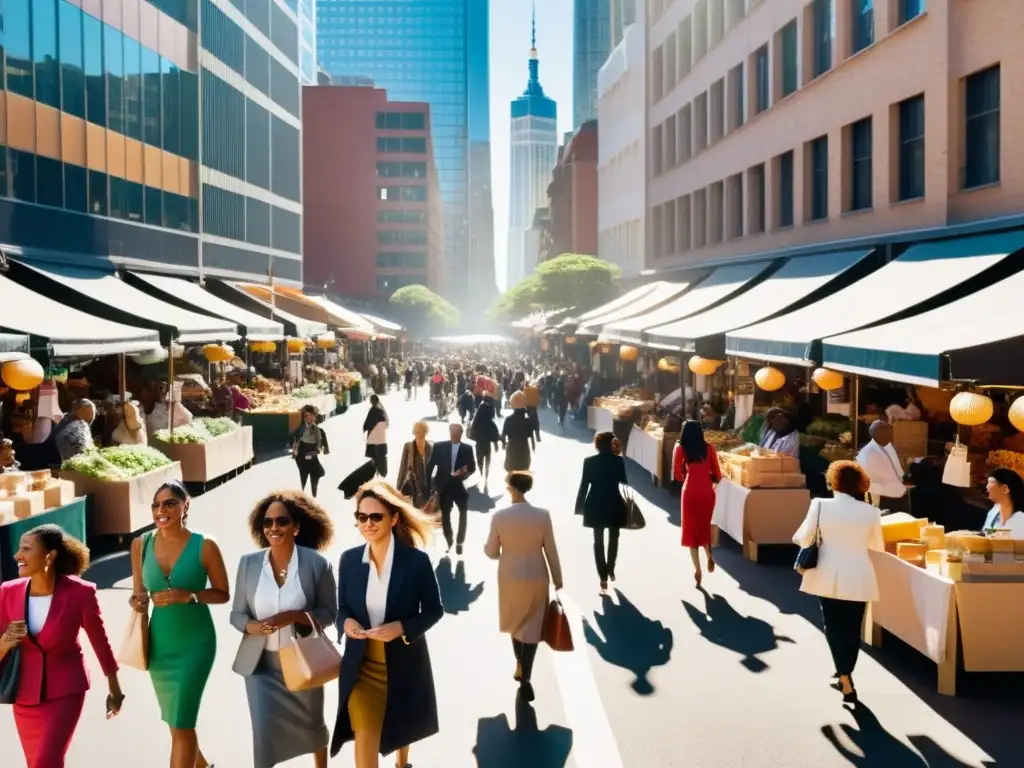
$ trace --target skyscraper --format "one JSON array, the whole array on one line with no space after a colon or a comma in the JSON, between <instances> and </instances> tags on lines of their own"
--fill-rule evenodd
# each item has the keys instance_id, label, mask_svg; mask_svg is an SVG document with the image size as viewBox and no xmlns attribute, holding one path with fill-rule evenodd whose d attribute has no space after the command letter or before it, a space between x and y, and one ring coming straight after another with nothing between
<instances>
[{"instance_id":1,"label":"skyscraper","mask_svg":"<svg viewBox=\"0 0 1024 768\"><path fill-rule=\"evenodd\" d=\"M629 26L636 22L637 12L636 0L611 0L611 49L617 47L622 41Z\"/></svg>"},{"instance_id":2,"label":"skyscraper","mask_svg":"<svg viewBox=\"0 0 1024 768\"><path fill-rule=\"evenodd\" d=\"M587 121L597 118L597 78L598 72L607 59L612 47L611 16L613 0L574 0L573 108L573 130Z\"/></svg>"},{"instance_id":3,"label":"skyscraper","mask_svg":"<svg viewBox=\"0 0 1024 768\"><path fill-rule=\"evenodd\" d=\"M556 103L545 95L539 79L539 61L536 46L535 13L529 63L529 78L525 92L511 103L509 234L507 257L507 287L510 289L537 266L527 258L526 233L533 226L536 209L546 205L548 184L551 180L551 173L557 161L558 143Z\"/></svg>"},{"instance_id":4,"label":"skyscraper","mask_svg":"<svg viewBox=\"0 0 1024 768\"><path fill-rule=\"evenodd\" d=\"M489 78L489 0L317 0L317 52L322 66L334 77L361 75L372 77L377 87L386 89L390 98L397 101L422 101L430 104L435 157L445 209L446 246L442 292L464 310L489 301L495 292L493 245L493 216L490 187Z\"/></svg>"},{"instance_id":5,"label":"skyscraper","mask_svg":"<svg viewBox=\"0 0 1024 768\"><path fill-rule=\"evenodd\" d=\"M300 77L304 85L318 85L318 68L316 50L316 0L299 0L298 16L300 31Z\"/></svg>"}]
</instances>

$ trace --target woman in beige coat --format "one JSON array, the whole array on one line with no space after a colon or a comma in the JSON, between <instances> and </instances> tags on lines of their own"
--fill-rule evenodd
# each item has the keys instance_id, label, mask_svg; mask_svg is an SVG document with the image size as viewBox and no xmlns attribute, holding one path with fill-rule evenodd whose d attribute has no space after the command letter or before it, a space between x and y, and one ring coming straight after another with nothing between
<instances>
[{"instance_id":1,"label":"woman in beige coat","mask_svg":"<svg viewBox=\"0 0 1024 768\"><path fill-rule=\"evenodd\" d=\"M529 472L517 471L509 474L506 481L513 505L497 511L492 515L490 532L485 548L486 556L499 561L498 576L500 631L511 635L516 662L515 680L520 683L520 694L526 702L534 700L531 677L534 660L543 632L543 625L549 601L549 583L553 582L556 591L562 589L562 574L550 516L547 510L535 507L526 501L525 495L532 488L533 478Z\"/></svg>"}]
</instances>

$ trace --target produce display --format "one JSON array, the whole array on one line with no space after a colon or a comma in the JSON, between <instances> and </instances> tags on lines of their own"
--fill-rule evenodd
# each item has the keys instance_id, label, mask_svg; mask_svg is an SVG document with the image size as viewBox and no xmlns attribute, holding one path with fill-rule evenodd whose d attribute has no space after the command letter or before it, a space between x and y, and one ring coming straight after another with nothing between
<instances>
[{"instance_id":1,"label":"produce display","mask_svg":"<svg viewBox=\"0 0 1024 768\"><path fill-rule=\"evenodd\" d=\"M144 445L124 445L89 451L69 459L62 464L62 469L76 472L83 475L107 481L117 481L132 478L171 464L171 460L158 450Z\"/></svg>"},{"instance_id":2,"label":"produce display","mask_svg":"<svg viewBox=\"0 0 1024 768\"><path fill-rule=\"evenodd\" d=\"M1003 467L1016 472L1020 475L1024 476L1024 453L1007 450L996 450L988 452L987 461L989 467L994 468Z\"/></svg>"},{"instance_id":3,"label":"produce display","mask_svg":"<svg viewBox=\"0 0 1024 768\"><path fill-rule=\"evenodd\" d=\"M806 484L806 478L800 470L799 461L793 457L777 454L752 444L746 444L718 454L719 464L723 474L737 484L747 488L803 488Z\"/></svg>"},{"instance_id":4,"label":"produce display","mask_svg":"<svg viewBox=\"0 0 1024 768\"><path fill-rule=\"evenodd\" d=\"M849 418L845 416L834 414L830 414L822 417L815 418L806 429L807 434L820 437L824 437L833 441L840 441L842 434L851 432L851 423Z\"/></svg>"},{"instance_id":5,"label":"produce display","mask_svg":"<svg viewBox=\"0 0 1024 768\"><path fill-rule=\"evenodd\" d=\"M595 398L594 402L595 406L604 408L612 412L615 419L621 421L630 421L643 414L653 412L657 405L651 400L641 400L616 394L616 395Z\"/></svg>"},{"instance_id":6,"label":"produce display","mask_svg":"<svg viewBox=\"0 0 1024 768\"><path fill-rule=\"evenodd\" d=\"M326 387L322 387L315 384L306 384L291 391L292 398L299 399L304 399L316 397L322 395L327 391Z\"/></svg>"},{"instance_id":7,"label":"produce display","mask_svg":"<svg viewBox=\"0 0 1024 768\"><path fill-rule=\"evenodd\" d=\"M176 428L172 433L169 429L158 430L154 435L155 439L165 443L176 444L198 444L208 442L214 438L235 431L240 427L230 418L199 417L188 424Z\"/></svg>"}]
</instances>

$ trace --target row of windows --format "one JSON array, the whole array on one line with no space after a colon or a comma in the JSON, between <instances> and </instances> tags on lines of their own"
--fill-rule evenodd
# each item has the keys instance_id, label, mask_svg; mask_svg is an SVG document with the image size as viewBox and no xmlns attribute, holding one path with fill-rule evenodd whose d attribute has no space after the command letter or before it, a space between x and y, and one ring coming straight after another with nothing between
<instances>
[{"instance_id":1,"label":"row of windows","mask_svg":"<svg viewBox=\"0 0 1024 768\"><path fill-rule=\"evenodd\" d=\"M396 153L425 154L427 150L427 141L425 137L377 137L376 142L377 152L390 153Z\"/></svg>"},{"instance_id":2,"label":"row of windows","mask_svg":"<svg viewBox=\"0 0 1024 768\"><path fill-rule=\"evenodd\" d=\"M376 266L379 268L394 268L425 269L427 256L426 252L378 252L376 255Z\"/></svg>"},{"instance_id":3,"label":"row of windows","mask_svg":"<svg viewBox=\"0 0 1024 768\"><path fill-rule=\"evenodd\" d=\"M427 212L422 210L418 211L394 210L386 209L377 211L377 219L379 222L400 223L427 223Z\"/></svg>"},{"instance_id":4,"label":"row of windows","mask_svg":"<svg viewBox=\"0 0 1024 768\"><path fill-rule=\"evenodd\" d=\"M428 234L426 230L377 230L377 242L380 244L403 245L426 245L428 241Z\"/></svg>"},{"instance_id":5,"label":"row of windows","mask_svg":"<svg viewBox=\"0 0 1024 768\"><path fill-rule=\"evenodd\" d=\"M393 162L377 162L376 167L378 178L426 178L427 172L426 162L395 161Z\"/></svg>"},{"instance_id":6,"label":"row of windows","mask_svg":"<svg viewBox=\"0 0 1024 768\"><path fill-rule=\"evenodd\" d=\"M247 196L209 185L203 185L203 228L205 233L247 242L251 244L297 253L301 253L301 215Z\"/></svg>"},{"instance_id":7,"label":"row of windows","mask_svg":"<svg viewBox=\"0 0 1024 768\"><path fill-rule=\"evenodd\" d=\"M145 0L193 32L198 32L198 0ZM233 0L236 4L238 0Z\"/></svg>"},{"instance_id":8,"label":"row of windows","mask_svg":"<svg viewBox=\"0 0 1024 768\"><path fill-rule=\"evenodd\" d=\"M426 285L426 279L424 276L412 275L378 275L376 279L378 293L389 296L400 288L412 285Z\"/></svg>"},{"instance_id":9,"label":"row of windows","mask_svg":"<svg viewBox=\"0 0 1024 768\"><path fill-rule=\"evenodd\" d=\"M198 78L116 29L105 24L65 0L6 0L3 15L3 88L140 141L198 161Z\"/></svg>"},{"instance_id":10,"label":"row of windows","mask_svg":"<svg viewBox=\"0 0 1024 768\"><path fill-rule=\"evenodd\" d=\"M425 113L419 112L377 112L375 123L377 129L396 130L426 130L426 120Z\"/></svg>"},{"instance_id":11,"label":"row of windows","mask_svg":"<svg viewBox=\"0 0 1024 768\"><path fill-rule=\"evenodd\" d=\"M26 152L0 146L0 196L77 212L121 219L179 230L194 232L198 230L197 201L97 171Z\"/></svg>"},{"instance_id":12,"label":"row of windows","mask_svg":"<svg viewBox=\"0 0 1024 768\"><path fill-rule=\"evenodd\" d=\"M397 186L377 187L378 200L389 202L426 202L428 198L427 186Z\"/></svg>"}]
</instances>

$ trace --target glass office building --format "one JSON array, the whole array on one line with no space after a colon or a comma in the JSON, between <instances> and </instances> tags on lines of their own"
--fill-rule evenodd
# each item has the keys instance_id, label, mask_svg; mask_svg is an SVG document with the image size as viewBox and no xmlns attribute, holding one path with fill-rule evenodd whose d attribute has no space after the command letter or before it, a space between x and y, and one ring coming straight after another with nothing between
<instances>
[{"instance_id":1,"label":"glass office building","mask_svg":"<svg viewBox=\"0 0 1024 768\"><path fill-rule=\"evenodd\" d=\"M573 106L573 129L577 128L585 122L597 118L597 78L598 72L609 56L612 46L612 36L611 25L613 0L574 0Z\"/></svg>"},{"instance_id":2,"label":"glass office building","mask_svg":"<svg viewBox=\"0 0 1024 768\"><path fill-rule=\"evenodd\" d=\"M297 15L289 0L251 0L252 21L228 0L119 0L117 15L101 0L3 0L0 85L6 92L6 110L0 119L0 244L31 258L35 254L83 263L112 259L140 266L173 267L184 272L266 279L271 264L282 279L301 281L300 165Z\"/></svg>"},{"instance_id":3,"label":"glass office building","mask_svg":"<svg viewBox=\"0 0 1024 768\"><path fill-rule=\"evenodd\" d=\"M488 0L317 0L317 51L321 66L337 80L352 76L368 76L395 101L423 101L430 104L434 153L445 210L445 257L442 291L466 310L469 298L494 295L493 222L490 188L489 65L489 35Z\"/></svg>"}]
</instances>

